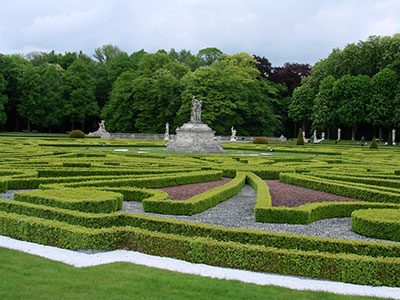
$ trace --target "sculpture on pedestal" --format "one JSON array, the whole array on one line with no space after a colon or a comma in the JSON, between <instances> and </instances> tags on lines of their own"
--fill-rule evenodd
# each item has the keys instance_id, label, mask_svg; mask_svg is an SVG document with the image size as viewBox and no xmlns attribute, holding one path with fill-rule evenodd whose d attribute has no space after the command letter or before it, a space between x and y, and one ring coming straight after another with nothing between
<instances>
[{"instance_id":1,"label":"sculpture on pedestal","mask_svg":"<svg viewBox=\"0 0 400 300\"><path fill-rule=\"evenodd\" d=\"M99 126L98 130L94 132L91 132L87 135L90 136L100 136L100 138L105 139L109 139L110 137L110 133L107 132L105 128L105 122L104 120L100 120L102 121L98 123L99 125Z\"/></svg>"},{"instance_id":2,"label":"sculpture on pedestal","mask_svg":"<svg viewBox=\"0 0 400 300\"><path fill-rule=\"evenodd\" d=\"M191 121L176 129L176 134L174 138L170 139L166 149L166 151L182 152L205 153L221 153L225 152L220 141L214 138L214 131L206 124L202 123L201 118L202 106L202 102L193 97L192 100L192 107L190 120Z\"/></svg>"},{"instance_id":3,"label":"sculpture on pedestal","mask_svg":"<svg viewBox=\"0 0 400 300\"><path fill-rule=\"evenodd\" d=\"M231 132L232 134L230 140L232 142L238 141L237 140L236 134L238 132L235 130L233 126L232 125Z\"/></svg>"},{"instance_id":4,"label":"sculpture on pedestal","mask_svg":"<svg viewBox=\"0 0 400 300\"><path fill-rule=\"evenodd\" d=\"M169 140L169 124L167 121L166 126L166 128L164 136L164 140Z\"/></svg>"}]
</instances>

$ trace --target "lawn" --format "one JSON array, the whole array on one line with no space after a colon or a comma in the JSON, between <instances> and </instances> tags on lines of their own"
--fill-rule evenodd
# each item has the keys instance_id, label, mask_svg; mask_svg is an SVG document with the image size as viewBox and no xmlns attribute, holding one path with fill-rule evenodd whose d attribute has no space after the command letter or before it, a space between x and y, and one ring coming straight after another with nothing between
<instances>
[{"instance_id":1,"label":"lawn","mask_svg":"<svg viewBox=\"0 0 400 300\"><path fill-rule=\"evenodd\" d=\"M299 291L273 286L261 286L234 281L206 278L195 275L189 275L126 263L116 263L84 268L75 268L62 263L8 249L0 248L0 299L38 299L42 300L53 299L119 299L251 299L277 299L298 300L305 299L309 300L316 299L334 300L353 299L380 299L372 297L347 296L321 292Z\"/></svg>"}]
</instances>

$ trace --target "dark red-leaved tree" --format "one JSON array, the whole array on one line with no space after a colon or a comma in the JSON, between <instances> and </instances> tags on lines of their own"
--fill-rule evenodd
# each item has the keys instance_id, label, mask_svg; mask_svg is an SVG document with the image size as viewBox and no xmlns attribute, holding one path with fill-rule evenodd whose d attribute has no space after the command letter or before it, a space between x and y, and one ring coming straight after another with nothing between
<instances>
[{"instance_id":1,"label":"dark red-leaved tree","mask_svg":"<svg viewBox=\"0 0 400 300\"><path fill-rule=\"evenodd\" d=\"M289 63L285 63L283 67L273 67L272 73L269 77L270 80L277 83L281 83L286 85L288 89L290 96L295 88L301 85L301 78L303 77L310 76L311 71L311 67L309 64Z\"/></svg>"}]
</instances>

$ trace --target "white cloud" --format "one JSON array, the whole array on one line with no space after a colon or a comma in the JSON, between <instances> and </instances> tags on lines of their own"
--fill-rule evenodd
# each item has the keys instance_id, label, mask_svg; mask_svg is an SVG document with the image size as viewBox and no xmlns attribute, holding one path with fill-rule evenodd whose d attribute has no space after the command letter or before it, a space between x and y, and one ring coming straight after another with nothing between
<instances>
[{"instance_id":1,"label":"white cloud","mask_svg":"<svg viewBox=\"0 0 400 300\"><path fill-rule=\"evenodd\" d=\"M147 51L152 52L162 49L186 49L196 53L199 49L207 47L216 47L229 54L238 53L243 51L267 57L276 66L288 61L295 62L313 63L329 54L332 49L366 38L370 35L392 35L400 30L400 0L335 0L327 1L309 0L305 1L287 0L207 0L117 0L55 1L43 0L31 1L15 0L3 4L0 16L0 52L8 53L29 51L31 49L48 51L53 49L59 52L81 50L90 55L96 47L109 43L115 44L129 53L143 48Z\"/></svg>"}]
</instances>

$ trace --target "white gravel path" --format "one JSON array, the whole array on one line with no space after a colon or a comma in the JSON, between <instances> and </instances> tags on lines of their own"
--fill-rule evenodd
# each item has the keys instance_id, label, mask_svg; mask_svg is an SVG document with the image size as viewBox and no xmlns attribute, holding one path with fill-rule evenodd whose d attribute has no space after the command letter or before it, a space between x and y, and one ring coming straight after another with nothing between
<instances>
[{"instance_id":1,"label":"white gravel path","mask_svg":"<svg viewBox=\"0 0 400 300\"><path fill-rule=\"evenodd\" d=\"M210 266L202 264L195 264L180 260L170 258L153 256L132 251L124 250L118 250L93 254L89 254L48 246L13 239L4 236L0 236L0 247L16 250L61 262L80 268L116 262L129 262L134 264L141 265L188 274L192 274L207 277L230 280L234 280L261 285L271 285L284 287L297 290L323 291L332 293L348 295L371 296L383 298L400 299L400 288L365 286L331 281L310 279L298 277L254 272Z\"/></svg>"}]
</instances>

